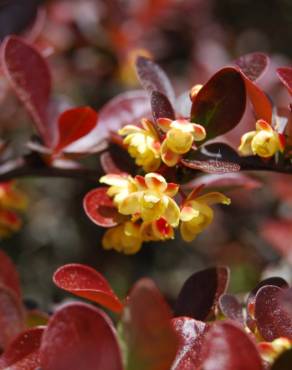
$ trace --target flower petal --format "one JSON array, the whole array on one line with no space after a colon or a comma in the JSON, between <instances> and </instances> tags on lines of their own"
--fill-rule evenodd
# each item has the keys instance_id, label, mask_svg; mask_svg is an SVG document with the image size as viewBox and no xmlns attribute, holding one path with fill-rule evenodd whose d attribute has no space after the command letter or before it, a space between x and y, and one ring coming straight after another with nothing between
<instances>
[{"instance_id":1,"label":"flower petal","mask_svg":"<svg viewBox=\"0 0 292 370\"><path fill-rule=\"evenodd\" d=\"M168 148L166 140L164 140L161 146L161 156L162 160L167 166L172 167L176 165L179 161L181 156L180 155L175 153Z\"/></svg>"},{"instance_id":2,"label":"flower petal","mask_svg":"<svg viewBox=\"0 0 292 370\"><path fill-rule=\"evenodd\" d=\"M176 227L179 223L180 214L180 210L177 204L173 199L169 198L169 201L164 213L163 216L165 219L171 226Z\"/></svg>"},{"instance_id":3,"label":"flower petal","mask_svg":"<svg viewBox=\"0 0 292 370\"><path fill-rule=\"evenodd\" d=\"M167 118L160 118L156 121L159 127L162 131L166 133L170 128L170 126L172 122L172 120Z\"/></svg>"},{"instance_id":4,"label":"flower petal","mask_svg":"<svg viewBox=\"0 0 292 370\"><path fill-rule=\"evenodd\" d=\"M184 222L187 222L191 220L195 217L198 217L200 213L199 210L192 207L190 206L192 205L187 205L183 207L180 213L180 220Z\"/></svg>"},{"instance_id":5,"label":"flower petal","mask_svg":"<svg viewBox=\"0 0 292 370\"><path fill-rule=\"evenodd\" d=\"M140 205L141 197L141 193L139 192L136 192L129 194L126 198L121 201L118 206L120 214L129 215L134 214L140 212L141 207Z\"/></svg>"},{"instance_id":6,"label":"flower petal","mask_svg":"<svg viewBox=\"0 0 292 370\"><path fill-rule=\"evenodd\" d=\"M251 147L251 143L253 139L256 134L256 131L252 131L244 134L241 139L241 143L239 147L238 146L238 151L244 156L254 155Z\"/></svg>"},{"instance_id":7,"label":"flower petal","mask_svg":"<svg viewBox=\"0 0 292 370\"><path fill-rule=\"evenodd\" d=\"M212 192L205 194L197 198L196 199L197 202L206 203L204 204L211 205L220 203L222 204L229 205L231 202L230 198L227 197L223 194L219 192Z\"/></svg>"},{"instance_id":8,"label":"flower petal","mask_svg":"<svg viewBox=\"0 0 292 370\"><path fill-rule=\"evenodd\" d=\"M153 173L147 173L145 177L145 182L148 189L156 191L161 193L165 191L167 188L167 183L163 176L159 175L161 174Z\"/></svg>"}]
</instances>

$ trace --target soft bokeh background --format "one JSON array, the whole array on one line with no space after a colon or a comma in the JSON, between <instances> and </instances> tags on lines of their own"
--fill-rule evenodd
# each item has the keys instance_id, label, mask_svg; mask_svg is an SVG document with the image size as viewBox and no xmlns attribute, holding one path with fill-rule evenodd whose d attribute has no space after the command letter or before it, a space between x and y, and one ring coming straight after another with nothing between
<instances>
[{"instance_id":1,"label":"soft bokeh background","mask_svg":"<svg viewBox=\"0 0 292 370\"><path fill-rule=\"evenodd\" d=\"M31 40L47 58L53 75L54 95L66 105L90 105L97 110L108 100L120 92L138 87L133 67L134 56L147 51L169 73L178 95L190 88L194 83L204 83L216 70L242 54L254 51L266 51L271 57L270 69L260 83L279 105L287 105L288 95L278 82L275 72L277 66L291 64L292 22L292 2L288 0L107 0L75 0L27 1L0 0L0 39L10 33L22 33L34 23ZM102 250L100 241L103 230L93 225L83 212L82 199L86 192L97 185L82 180L32 178L19 181L19 186L26 191L30 199L22 230L9 239L2 240L0 245L16 262L20 273L25 297L34 300L44 309L63 298L63 293L53 286L51 279L53 271L62 264L72 262L87 263L104 273L120 296L124 296L133 282L142 276L152 276L166 296L172 300L186 278L194 271L213 264L228 264L231 268L231 292L245 292L252 288L261 276L279 274L291 281L292 241L292 184L290 175L253 174L264 183L261 188L250 191L239 189L229 193L232 200L232 206L216 209L215 223L192 243L186 244L177 238L172 242L146 244L136 256L126 256ZM0 122L1 138L10 139L16 151L22 152L21 143L33 133L29 119L0 74ZM238 146L240 135L234 132L233 144ZM97 163L97 158L93 157L87 160L94 167ZM246 129L243 122L240 131Z\"/></svg>"}]
</instances>

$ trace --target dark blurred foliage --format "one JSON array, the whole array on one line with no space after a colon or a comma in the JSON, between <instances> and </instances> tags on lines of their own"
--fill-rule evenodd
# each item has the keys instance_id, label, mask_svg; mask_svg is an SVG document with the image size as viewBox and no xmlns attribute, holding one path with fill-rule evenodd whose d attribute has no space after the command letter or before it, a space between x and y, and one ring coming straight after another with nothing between
<instances>
[{"instance_id":1,"label":"dark blurred foliage","mask_svg":"<svg viewBox=\"0 0 292 370\"><path fill-rule=\"evenodd\" d=\"M287 104L287 95L276 81L274 70L280 63L288 65L291 52L292 30L291 26L292 2L282 0L272 1L226 0L136 1L108 0L44 1L46 15L44 19L38 16L41 30L38 34L29 32L39 1L11 1L0 1L0 38L11 32L28 32L30 41L47 57L53 76L55 97L61 101L64 106L88 104L98 110L104 103L119 92L139 87L133 69L134 56L142 49L146 49L169 73L178 94L188 89L195 83L203 83L219 68L241 54L255 50L268 51L272 58L272 66L262 84L282 105ZM123 297L133 282L143 275L153 277L170 301L175 297L183 281L195 270L213 264L228 264L232 270L231 287L232 292L245 292L253 287L262 274L269 274L275 270L289 280L291 276L291 242L288 247L273 244L265 236L264 224L269 219L292 220L292 213L291 180L289 176L268 176L252 174L264 182L262 188L250 191L241 189L229 193L233 204L229 207L216 209L214 224L190 245L177 239L166 243L148 244L135 256L126 256L103 250L100 243L103 230L90 222L83 212L82 203L83 196L98 183L63 179L27 179L19 181L30 197L30 205L27 212L23 230L9 239L1 241L1 247L11 255L17 263L22 280L25 297L34 299L47 309L52 301L58 301L65 295L52 285L51 278L53 271L62 264L70 262L86 263L103 272L118 293ZM1 136L12 140L16 150L21 151L18 143L32 134L29 119L8 90L5 82L0 75ZM232 137L234 146L238 145L240 137L236 131ZM93 157L85 160L97 166L97 158ZM292 230L288 236L292 241ZM246 131L244 124L241 129Z\"/></svg>"}]
</instances>

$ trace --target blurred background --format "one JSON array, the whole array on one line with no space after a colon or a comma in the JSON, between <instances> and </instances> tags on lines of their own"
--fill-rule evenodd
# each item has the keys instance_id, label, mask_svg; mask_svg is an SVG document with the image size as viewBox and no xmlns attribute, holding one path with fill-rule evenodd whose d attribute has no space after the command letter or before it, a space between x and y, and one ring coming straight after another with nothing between
<instances>
[{"instance_id":1,"label":"blurred background","mask_svg":"<svg viewBox=\"0 0 292 370\"><path fill-rule=\"evenodd\" d=\"M204 83L217 70L241 55L255 51L265 51L271 58L269 69L260 84L279 106L287 106L289 101L287 93L277 80L275 70L278 66L291 65L292 51L292 2L287 0L62 0L0 0L0 41L8 34L20 34L36 46L47 59L53 76L54 96L67 105L90 105L98 111L103 104L120 92L140 88L135 75L133 63L137 54L150 55L168 72L178 96L196 83ZM132 283L142 276L152 277L170 301L174 298L185 279L194 271L215 264L225 264L231 267L231 292L243 293L251 289L261 277L278 274L291 281L292 243L292 176L252 172L251 177L261 181L261 185L255 189L237 189L228 193L232 200L232 206L216 209L214 223L192 243L185 243L177 237L174 241L163 243L147 243L137 255L126 256L101 249L102 229L94 225L84 214L81 201L86 192L99 184L81 180L29 178L18 181L19 188L27 193L29 205L23 217L23 228L9 238L2 238L0 247L10 255L18 266L25 297L36 302L44 309L49 309L51 302L59 302L64 294L52 285L51 275L58 266L71 262L86 263L96 268L106 276L121 297L125 295ZM25 150L20 144L29 139L33 131L30 120L9 88L4 78L0 73L0 121L1 139L9 139L17 153ZM238 146L241 133L254 124L250 117L245 117L238 130L230 134L233 145ZM97 158L93 156L86 161L92 166L97 165Z\"/></svg>"}]
</instances>

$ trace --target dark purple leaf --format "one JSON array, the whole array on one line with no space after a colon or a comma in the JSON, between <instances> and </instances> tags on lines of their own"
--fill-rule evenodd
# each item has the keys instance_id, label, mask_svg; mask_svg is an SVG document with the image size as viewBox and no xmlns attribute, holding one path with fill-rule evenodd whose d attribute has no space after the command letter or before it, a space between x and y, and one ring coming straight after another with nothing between
<instances>
[{"instance_id":1,"label":"dark purple leaf","mask_svg":"<svg viewBox=\"0 0 292 370\"><path fill-rule=\"evenodd\" d=\"M292 317L290 317L285 309L282 299L283 290L276 286L268 285L264 286L257 292L255 300L255 318L257 327L259 332L263 338L267 341L271 341L279 337L286 337L292 340Z\"/></svg>"},{"instance_id":2,"label":"dark purple leaf","mask_svg":"<svg viewBox=\"0 0 292 370\"><path fill-rule=\"evenodd\" d=\"M234 62L240 69L243 74L252 81L255 81L259 79L264 73L267 69L269 61L268 57L263 53L259 52L256 52L248 54L242 56L234 61Z\"/></svg>"},{"instance_id":3,"label":"dark purple leaf","mask_svg":"<svg viewBox=\"0 0 292 370\"><path fill-rule=\"evenodd\" d=\"M92 306L81 303L74 303L61 307L51 318L47 327L44 332L40 350L41 370L105 370L122 370L122 365L121 356L115 332L113 326L108 317L100 310Z\"/></svg>"},{"instance_id":4,"label":"dark purple leaf","mask_svg":"<svg viewBox=\"0 0 292 370\"><path fill-rule=\"evenodd\" d=\"M10 83L16 94L23 104L31 116L38 132L46 145L50 147L53 141L53 135L48 123L47 111L51 90L51 78L47 63L38 51L32 46L28 44L23 40L14 36L8 36L3 42L1 49L2 51L1 60L3 71Z\"/></svg>"},{"instance_id":5,"label":"dark purple leaf","mask_svg":"<svg viewBox=\"0 0 292 370\"><path fill-rule=\"evenodd\" d=\"M157 91L153 91L151 94L151 101L152 113L155 120L155 121L159 118L164 118L175 119L175 114L173 109L167 97L163 94Z\"/></svg>"},{"instance_id":6,"label":"dark purple leaf","mask_svg":"<svg viewBox=\"0 0 292 370\"><path fill-rule=\"evenodd\" d=\"M226 318L231 319L238 322L242 324L244 323L243 311L243 307L235 296L230 294L223 294L219 299L219 307L221 311Z\"/></svg>"},{"instance_id":7,"label":"dark purple leaf","mask_svg":"<svg viewBox=\"0 0 292 370\"><path fill-rule=\"evenodd\" d=\"M223 267L214 267L199 271L190 276L183 285L176 302L175 309L175 316L187 316L195 319L204 321L205 320L214 314L214 311L218 303L219 297L226 291L229 280L229 271L227 267L221 266Z\"/></svg>"},{"instance_id":8,"label":"dark purple leaf","mask_svg":"<svg viewBox=\"0 0 292 370\"><path fill-rule=\"evenodd\" d=\"M241 74L237 69L231 67L227 67L222 69L213 76L202 88L198 93L193 103L191 113L191 118L192 122L203 125L205 127L207 134L207 140L223 134L234 128L240 121L245 110L246 100L246 93L244 80Z\"/></svg>"},{"instance_id":9,"label":"dark purple leaf","mask_svg":"<svg viewBox=\"0 0 292 370\"><path fill-rule=\"evenodd\" d=\"M204 359L202 369L207 370L263 370L262 362L258 351L255 344L244 330L240 329L236 324L226 321L214 323L208 332L203 348L203 357Z\"/></svg>"},{"instance_id":10,"label":"dark purple leaf","mask_svg":"<svg viewBox=\"0 0 292 370\"><path fill-rule=\"evenodd\" d=\"M175 359L171 368L171 370L194 370L199 369L202 363L202 358L201 353L203 341L209 327L209 325L197 320L186 317L178 317L171 320L171 322L173 327L179 338L179 348Z\"/></svg>"},{"instance_id":11,"label":"dark purple leaf","mask_svg":"<svg viewBox=\"0 0 292 370\"><path fill-rule=\"evenodd\" d=\"M157 91L161 93L166 96L173 106L175 100L175 96L172 85L168 78L168 77L161 67L151 60L145 57L141 56L136 59L136 69L138 77L142 86L146 90L151 94L153 91Z\"/></svg>"},{"instance_id":12,"label":"dark purple leaf","mask_svg":"<svg viewBox=\"0 0 292 370\"><path fill-rule=\"evenodd\" d=\"M265 279L262 281L249 293L246 304L247 308L247 325L253 332L257 324L256 323L254 319L255 300L257 292L264 286L271 285L269 286L274 286L282 288L287 288L288 284L283 278L279 277L272 277Z\"/></svg>"},{"instance_id":13,"label":"dark purple leaf","mask_svg":"<svg viewBox=\"0 0 292 370\"><path fill-rule=\"evenodd\" d=\"M134 286L130 293L127 306L125 308L123 320L125 335L128 347L127 370L169 370L177 353L178 343L178 338L171 325L171 313L169 308L158 289L152 281L148 279L140 279Z\"/></svg>"}]
</instances>

